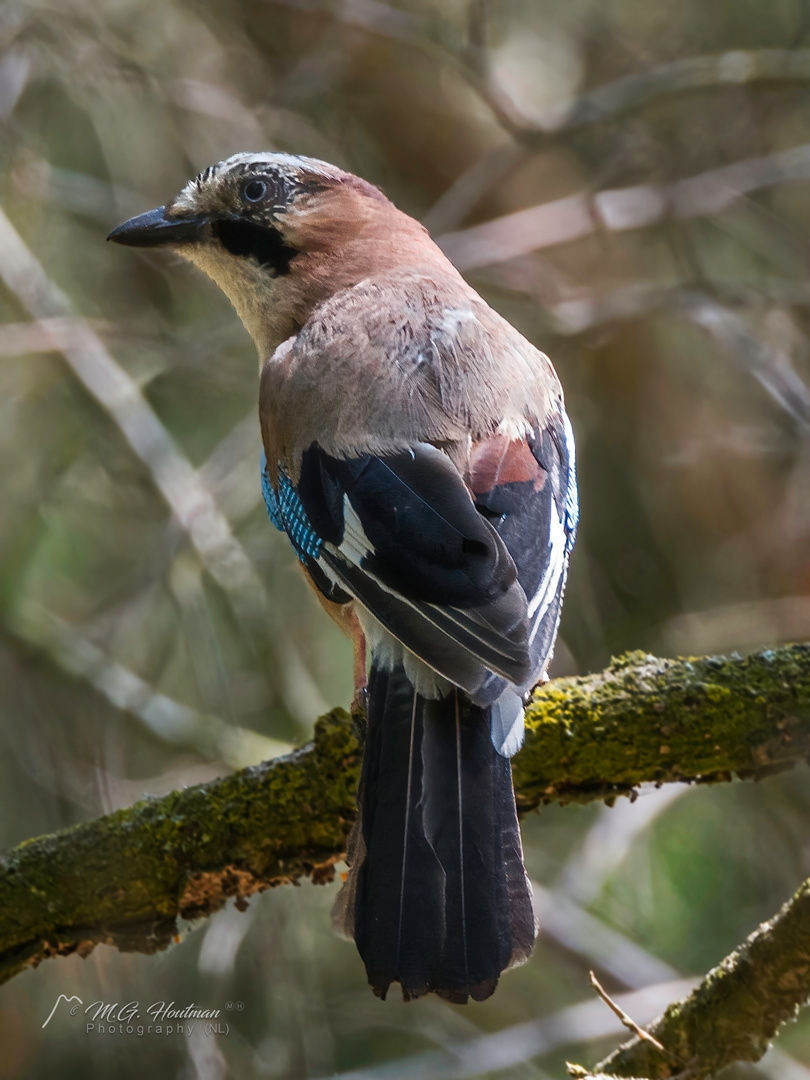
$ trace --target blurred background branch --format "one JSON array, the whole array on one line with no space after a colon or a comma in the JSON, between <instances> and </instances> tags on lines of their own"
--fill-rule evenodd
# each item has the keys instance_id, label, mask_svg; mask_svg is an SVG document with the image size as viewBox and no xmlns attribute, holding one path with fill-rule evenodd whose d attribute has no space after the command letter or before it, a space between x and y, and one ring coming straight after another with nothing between
<instances>
[{"instance_id":1,"label":"blurred background branch","mask_svg":"<svg viewBox=\"0 0 810 1080\"><path fill-rule=\"evenodd\" d=\"M591 196L572 195L454 233L439 236L436 240L458 268L467 271L556 245L578 240L601 228L614 233L648 227L670 218L679 219L720 214L751 192L786 181L810 179L810 146L802 145L765 158L744 161L666 185L640 185L622 189L600 191Z\"/></svg>"},{"instance_id":2,"label":"blurred background branch","mask_svg":"<svg viewBox=\"0 0 810 1080\"><path fill-rule=\"evenodd\" d=\"M311 738L313 717L351 698L351 656L298 575L294 557L267 522L257 478L256 358L228 304L189 268L103 244L105 232L129 215L160 204L201 168L237 150L268 148L323 157L367 177L429 227L489 301L556 362L577 436L583 515L553 675L604 671L611 657L642 646L661 656L721 654L810 639L810 183L810 8L804 0L653 5L626 0L211 0L207 3L10 0L0 7L0 764L0 850L244 766ZM810 876L810 795L803 768L748 784L635 784L634 744L663 780L701 768L698 718L709 714L742 752L719 770L778 768L805 739L790 667L770 669L782 682L776 718L727 675L637 659L600 677L631 719L609 742L629 750L599 765L598 746L565 762L565 746L587 746L588 702L574 684L553 682L542 702L566 721L534 722L525 760L530 805L562 775L575 779L570 799L633 787L637 800L552 802L523 819L523 842L543 928L533 961L505 977L492 1001L471 1012L436 1001L370 1003L359 960L328 931L333 888L272 891L241 914L230 902L177 948L151 958L100 947L31 970L0 989L0 1078L179 1076L186 1080L295 1080L343 1072L431 1078L453 1068L516 1080L560 1080L567 1060L599 1061L618 1040L617 1020L590 992L588 970L644 1024L682 992L667 985L712 967ZM244 1001L226 1037L94 1042L67 1019L41 1027L60 992L86 999ZM730 1066L729 1079L809 1080L810 1019L802 1014L758 1065ZM649 679L719 686L719 697L682 698L678 721L656 745L642 733L665 721L640 709L645 663ZM85 861L105 897L116 897L104 847Z\"/></svg>"}]
</instances>

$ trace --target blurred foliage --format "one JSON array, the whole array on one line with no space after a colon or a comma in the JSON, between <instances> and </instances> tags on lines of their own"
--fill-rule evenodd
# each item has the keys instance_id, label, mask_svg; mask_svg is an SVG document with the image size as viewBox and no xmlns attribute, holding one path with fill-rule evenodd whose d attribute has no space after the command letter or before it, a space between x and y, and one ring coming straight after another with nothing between
<instances>
[{"instance_id":1,"label":"blurred foliage","mask_svg":"<svg viewBox=\"0 0 810 1080\"><path fill-rule=\"evenodd\" d=\"M240 731L284 743L304 740L317 711L351 696L351 653L307 589L284 540L268 524L259 493L255 354L225 298L178 259L104 245L105 233L127 215L161 204L200 168L237 150L269 148L324 157L375 182L439 237L567 196L688 180L739 163L763 181L740 189L713 213L661 213L644 228L594 227L580 238L478 265L467 276L489 301L555 360L578 437L583 517L555 664L558 674L597 669L621 649L701 653L810 637L810 554L809 167L768 167L776 154L810 145L810 5L807 1L483 0L165 0L12 0L0 7L0 204L12 223L150 406L213 495L268 594L264 633L210 573L114 420L89 393L12 289L0 290L0 847L215 774L256 748ZM588 955L544 935L530 964L506 976L492 1002L463 1010L435 1001L378 1003L367 989L356 951L330 934L331 889L307 887L256 897L245 915L228 909L167 954L150 958L97 949L89 959L54 960L0 990L0 1077L315 1077L390 1061L555 1014L588 997ZM627 937L610 939L617 956L631 939L680 972L703 972L774 910L809 872L807 775L801 771L757 785L646 794L632 807L548 809L526 821L524 837L531 875ZM41 1027L59 993L93 1000L245 1005L221 1038L89 1034L63 1011ZM565 1059L594 1061L618 1039L591 1043L585 1027L542 1057L497 1075L563 1077ZM195 719L213 718L238 741L229 757L195 736ZM802 1020L780 1041L810 1067L810 1024ZM607 976L608 990L637 984ZM183 706L183 737L170 722Z\"/></svg>"}]
</instances>

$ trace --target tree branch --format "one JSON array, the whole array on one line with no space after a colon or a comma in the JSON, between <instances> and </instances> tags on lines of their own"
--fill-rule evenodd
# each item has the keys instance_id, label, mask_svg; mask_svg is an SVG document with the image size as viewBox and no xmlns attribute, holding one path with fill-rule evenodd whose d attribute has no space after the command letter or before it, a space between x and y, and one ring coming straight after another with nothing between
<instances>
[{"instance_id":1,"label":"tree branch","mask_svg":"<svg viewBox=\"0 0 810 1080\"><path fill-rule=\"evenodd\" d=\"M213 913L231 896L243 897L265 888L311 876L316 883L331 880L355 812L355 794L359 772L359 745L348 714L340 709L318 720L314 742L291 754L161 798L151 798L91 822L21 844L0 859L0 982L52 955L88 954L96 943L112 944L125 951L156 952L178 938L178 918L193 919Z\"/></svg>"},{"instance_id":2,"label":"tree branch","mask_svg":"<svg viewBox=\"0 0 810 1080\"><path fill-rule=\"evenodd\" d=\"M810 881L804 883L774 919L762 924L742 945L712 970L687 999L671 1004L661 1018L645 1030L665 1048L663 1052L644 1039L634 1038L597 1065L594 1072L612 1077L643 1077L654 1080L677 1077L681 1080L702 1080L735 1061L755 1062L765 1054L769 1043L783 1023L792 1018L810 996Z\"/></svg>"},{"instance_id":3,"label":"tree branch","mask_svg":"<svg viewBox=\"0 0 810 1080\"><path fill-rule=\"evenodd\" d=\"M604 672L591 676L556 680L536 690L526 716L527 742L512 764L519 807L523 811L551 801L587 801L630 792L643 782L728 781L734 772L743 779L758 779L810 757L810 643L770 649L744 656L666 660L635 651L613 661Z\"/></svg>"},{"instance_id":4,"label":"tree branch","mask_svg":"<svg viewBox=\"0 0 810 1080\"><path fill-rule=\"evenodd\" d=\"M793 180L806 179L810 170L810 144L805 143L764 157L746 159L666 184L651 183L588 193L575 193L466 228L438 235L435 240L458 270L464 273L497 264L553 246L575 241L601 230L611 233L643 228L670 220L717 216L749 193Z\"/></svg>"},{"instance_id":5,"label":"tree branch","mask_svg":"<svg viewBox=\"0 0 810 1080\"><path fill-rule=\"evenodd\" d=\"M361 748L351 718L341 709L318 720L314 741L292 754L159 799L149 799L95 821L21 844L0 860L0 982L49 956L77 951L85 956L100 941L127 950L150 952L166 947L178 933L178 918L193 919L213 913L231 896L240 897L308 875L317 883L332 879L354 816ZM646 782L729 780L733 773L752 780L788 767L810 755L810 645L793 645L741 657L662 661L642 653L630 653L596 676L558 680L536 690L527 711L527 743L513 763L518 806L523 813L542 803L612 799Z\"/></svg>"}]
</instances>

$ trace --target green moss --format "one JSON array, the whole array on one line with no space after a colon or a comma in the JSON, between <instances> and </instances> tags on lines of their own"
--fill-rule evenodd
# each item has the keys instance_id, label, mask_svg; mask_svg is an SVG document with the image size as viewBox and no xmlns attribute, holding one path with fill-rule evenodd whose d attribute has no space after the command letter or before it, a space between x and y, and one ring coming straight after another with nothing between
<instances>
[{"instance_id":1,"label":"green moss","mask_svg":"<svg viewBox=\"0 0 810 1080\"><path fill-rule=\"evenodd\" d=\"M177 915L188 910L201 915L217 909L228 895L244 894L308 874L341 854L353 816L359 769L358 747L347 713L337 710L318 721L313 743L288 757L158 799L148 799L88 824L22 844L0 860L0 973L9 977L34 958L77 947L79 941L108 940L149 951L157 944L151 923L165 918L172 925L159 939L167 944Z\"/></svg>"},{"instance_id":2,"label":"green moss","mask_svg":"<svg viewBox=\"0 0 810 1080\"><path fill-rule=\"evenodd\" d=\"M351 716L338 708L317 721L313 742L292 754L159 799L148 799L88 824L23 843L0 860L0 978L8 978L29 963L100 940L146 952L169 942L179 915L200 916L216 910L229 895L242 895L305 876L327 880L332 863L341 856L355 813L355 794L360 772L360 746ZM606 671L593 676L555 681L537 689L527 710L527 742L513 764L518 805L524 811L544 802L611 800L646 781L707 780L762 776L810 755L810 646L798 644L745 657L661 660L639 651L613 660Z\"/></svg>"},{"instance_id":3,"label":"green moss","mask_svg":"<svg viewBox=\"0 0 810 1080\"><path fill-rule=\"evenodd\" d=\"M626 793L643 781L706 780L736 772L744 776L763 775L767 769L803 758L810 746L810 646L796 645L743 657L661 660L639 651L614 659L608 669L599 675L557 681L537 689L527 712L527 746L515 761L515 777L522 809L557 799L576 800Z\"/></svg>"},{"instance_id":4,"label":"green moss","mask_svg":"<svg viewBox=\"0 0 810 1080\"><path fill-rule=\"evenodd\" d=\"M776 1032L810 996L810 882L805 882L775 918L759 927L743 945L712 970L688 998L670 1006L649 1032L667 1049L664 1055L649 1043L635 1039L600 1063L595 1070L619 1077L645 1076L651 1080L666 1080L683 1072L688 1063L688 1075L695 1080L710 1076L735 1061L755 1062L762 1057Z\"/></svg>"}]
</instances>

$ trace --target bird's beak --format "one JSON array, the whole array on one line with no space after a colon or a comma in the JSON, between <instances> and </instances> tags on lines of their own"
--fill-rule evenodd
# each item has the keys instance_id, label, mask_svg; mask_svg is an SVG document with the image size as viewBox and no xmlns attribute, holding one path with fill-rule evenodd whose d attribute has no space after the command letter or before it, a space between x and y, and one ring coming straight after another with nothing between
<instances>
[{"instance_id":1,"label":"bird's beak","mask_svg":"<svg viewBox=\"0 0 810 1080\"><path fill-rule=\"evenodd\" d=\"M202 231L208 220L202 217L167 218L165 214L167 208L164 206L133 217L118 226L108 235L107 239L124 245L145 247L162 246L176 247L199 241L202 237Z\"/></svg>"}]
</instances>

